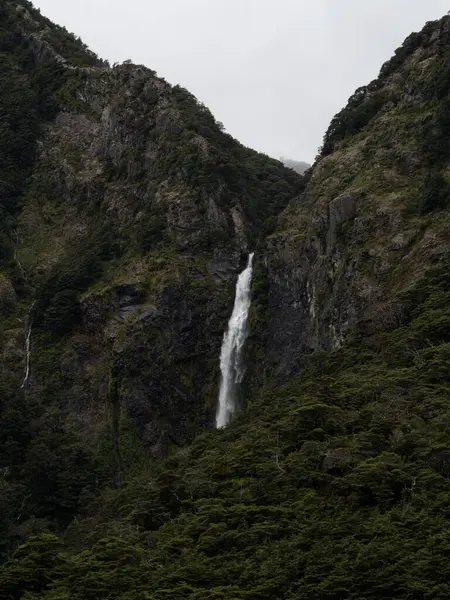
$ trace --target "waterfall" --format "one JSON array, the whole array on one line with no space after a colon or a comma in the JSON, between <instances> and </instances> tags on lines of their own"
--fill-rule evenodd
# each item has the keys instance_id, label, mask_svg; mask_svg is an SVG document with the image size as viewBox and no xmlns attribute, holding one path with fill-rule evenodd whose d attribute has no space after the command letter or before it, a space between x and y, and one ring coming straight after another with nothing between
<instances>
[{"instance_id":1,"label":"waterfall","mask_svg":"<svg viewBox=\"0 0 450 600\"><path fill-rule=\"evenodd\" d=\"M235 300L232 314L228 324L228 328L224 335L221 351L220 363L221 373L221 378L216 424L217 428L222 428L228 425L237 409L239 401L239 388L244 375L243 350L247 335L247 327L248 317L251 301L251 291L252 269L254 253L251 253L248 258L248 262L245 270L241 272L237 280Z\"/></svg>"},{"instance_id":2,"label":"waterfall","mask_svg":"<svg viewBox=\"0 0 450 600\"><path fill-rule=\"evenodd\" d=\"M26 363L25 372L24 378L20 389L26 389L30 373L31 346L32 321L32 312L36 302L35 300L31 305L28 313L27 326L27 332L25 342Z\"/></svg>"}]
</instances>

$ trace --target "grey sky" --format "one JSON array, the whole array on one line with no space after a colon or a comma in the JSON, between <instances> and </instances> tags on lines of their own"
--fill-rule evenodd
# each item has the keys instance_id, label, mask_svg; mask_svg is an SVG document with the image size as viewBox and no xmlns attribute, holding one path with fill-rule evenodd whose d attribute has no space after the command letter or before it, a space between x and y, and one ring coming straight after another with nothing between
<instances>
[{"instance_id":1,"label":"grey sky","mask_svg":"<svg viewBox=\"0 0 450 600\"><path fill-rule=\"evenodd\" d=\"M450 0L125 0L35 0L36 4L45 15L78 35L97 53L115 63L131 58L133 62L145 64L172 83L180 83L207 105L231 134L247 145L276 157L284 156L298 160L312 161L332 116L342 107L355 89L376 77L383 61L388 60L407 35L422 28L426 21L442 17L450 8Z\"/></svg>"}]
</instances>

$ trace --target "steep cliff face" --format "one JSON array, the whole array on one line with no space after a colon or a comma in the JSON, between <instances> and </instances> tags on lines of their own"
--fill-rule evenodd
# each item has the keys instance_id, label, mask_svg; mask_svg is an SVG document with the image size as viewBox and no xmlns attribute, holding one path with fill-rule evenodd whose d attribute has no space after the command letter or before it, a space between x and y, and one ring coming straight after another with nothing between
<instances>
[{"instance_id":1,"label":"steep cliff face","mask_svg":"<svg viewBox=\"0 0 450 600\"><path fill-rule=\"evenodd\" d=\"M212 425L217 392L219 347L232 301L233 279L248 253L273 226L273 219L299 188L300 180L282 164L244 148L222 130L209 111L184 89L172 87L145 67L126 64L112 68L98 61L82 44L44 19L27 3L6 3L2 16L6 27L15 30L11 48L6 42L3 55L12 67L19 61L30 89L51 106L33 119L34 135L24 140L30 158L21 171L4 239L11 255L2 275L1 300L4 311L10 311L17 290L17 305L4 329L4 354L12 389L17 384L25 363L23 331L17 319L23 320L33 302L32 362L27 394L31 399L51 398L91 440L109 421L108 381L112 378L120 406L134 420L141 438L157 454L170 443L185 444L197 430Z\"/></svg>"},{"instance_id":2,"label":"steep cliff face","mask_svg":"<svg viewBox=\"0 0 450 600\"><path fill-rule=\"evenodd\" d=\"M303 195L292 201L281 217L277 232L267 239L268 254L269 314L267 350L269 359L279 375L287 376L299 369L305 355L316 350L337 349L351 332L369 334L392 327L401 321L402 309L397 296L417 281L429 267L441 261L448 251L449 161L448 136L449 132L448 101L450 42L450 20L447 16L441 22L428 24L422 32L410 36L392 59L382 67L379 78L353 95L348 104L334 119L324 139L323 148L310 174L308 185Z\"/></svg>"}]
</instances>

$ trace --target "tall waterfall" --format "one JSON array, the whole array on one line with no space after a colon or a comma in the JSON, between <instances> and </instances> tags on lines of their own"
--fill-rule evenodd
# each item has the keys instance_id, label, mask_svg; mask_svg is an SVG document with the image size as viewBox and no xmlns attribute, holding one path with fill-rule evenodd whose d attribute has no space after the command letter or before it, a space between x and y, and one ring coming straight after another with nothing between
<instances>
[{"instance_id":1,"label":"tall waterfall","mask_svg":"<svg viewBox=\"0 0 450 600\"><path fill-rule=\"evenodd\" d=\"M248 262L245 270L241 272L237 280L235 300L232 314L228 324L228 328L224 335L221 351L220 365L221 369L221 379L216 424L217 428L222 428L227 426L231 420L233 415L238 407L239 397L239 388L244 375L243 350L247 335L247 328L248 316L251 303L251 284L254 253L251 253L248 258Z\"/></svg>"}]
</instances>

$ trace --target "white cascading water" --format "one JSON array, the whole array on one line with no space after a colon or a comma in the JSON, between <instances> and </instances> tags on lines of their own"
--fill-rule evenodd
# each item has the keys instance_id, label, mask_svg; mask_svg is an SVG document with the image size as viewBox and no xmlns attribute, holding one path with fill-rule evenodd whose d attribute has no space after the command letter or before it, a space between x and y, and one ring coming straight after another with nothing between
<instances>
[{"instance_id":1,"label":"white cascading water","mask_svg":"<svg viewBox=\"0 0 450 600\"><path fill-rule=\"evenodd\" d=\"M36 302L35 300L31 305L28 315L27 333L25 341L26 365L24 378L20 389L26 389L28 383L30 372L31 348L32 319L32 312Z\"/></svg>"},{"instance_id":2,"label":"white cascading water","mask_svg":"<svg viewBox=\"0 0 450 600\"><path fill-rule=\"evenodd\" d=\"M229 424L238 407L239 399L239 388L244 375L243 350L247 335L247 327L249 311L251 303L251 286L254 252L248 256L248 262L245 270L241 272L237 280L235 301L232 314L228 324L228 328L224 335L221 351L220 365L221 371L221 378L216 424L217 428L224 428Z\"/></svg>"}]
</instances>

